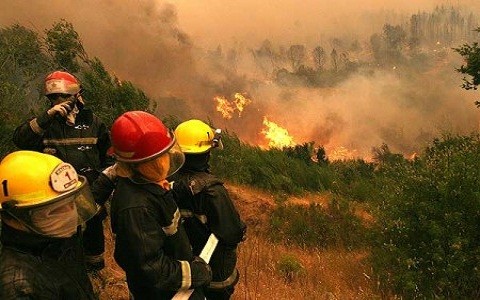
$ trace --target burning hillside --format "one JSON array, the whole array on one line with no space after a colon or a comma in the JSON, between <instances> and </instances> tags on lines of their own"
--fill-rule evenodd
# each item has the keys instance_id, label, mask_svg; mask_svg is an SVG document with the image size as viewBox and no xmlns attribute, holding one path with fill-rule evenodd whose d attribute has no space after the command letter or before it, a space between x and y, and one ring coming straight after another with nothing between
<instances>
[{"instance_id":1,"label":"burning hillside","mask_svg":"<svg viewBox=\"0 0 480 300\"><path fill-rule=\"evenodd\" d=\"M295 140L294 136L290 134L288 129L273 121L271 117L263 116L261 126L258 131L258 139L253 141L246 141L263 149L272 149L270 148L283 149L289 147L293 147L299 144ZM253 103L253 100L246 97L240 93L235 93L231 100L224 96L215 96L214 100L216 104L216 110L226 121L235 118L235 122L242 122L242 114L247 106ZM358 154L356 150L349 150L345 147L341 146L335 146L329 145L327 156L329 160L344 160L358 158ZM318 145L322 147L324 145Z\"/></svg>"},{"instance_id":2,"label":"burning hillside","mask_svg":"<svg viewBox=\"0 0 480 300\"><path fill-rule=\"evenodd\" d=\"M108 1L65 1L53 8L42 2L29 3L7 0L0 14L3 26L15 22L32 25L40 31L62 17L73 23L91 57L99 57L106 67L121 78L139 85L157 105L159 118L174 113L179 119L196 118L213 121L215 125L233 131L245 142L267 148L312 142L325 148L330 158L370 157L371 148L387 143L392 151L408 155L422 148L434 137L443 132L466 133L478 129L478 113L472 109L473 96L460 88L462 77L453 71L462 63L452 48L479 37L473 30L479 23L476 14L480 8L477 1L469 0L467 8L451 5L450 1L427 0L401 3L371 0L364 10L357 9L351 0L329 3L313 0L299 6L296 1L284 1L275 5L261 2L247 1L226 4L220 1L201 9L193 2L179 1L174 4L151 0L112 3ZM254 11L252 22L244 22L244 11ZM283 16L281 23L277 18Z\"/></svg>"}]
</instances>

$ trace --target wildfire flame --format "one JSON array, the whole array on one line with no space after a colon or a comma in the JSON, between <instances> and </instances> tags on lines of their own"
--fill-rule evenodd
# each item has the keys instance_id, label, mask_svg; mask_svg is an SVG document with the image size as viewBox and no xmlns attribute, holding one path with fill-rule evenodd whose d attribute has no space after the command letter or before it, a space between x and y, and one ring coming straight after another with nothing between
<instances>
[{"instance_id":1,"label":"wildfire flame","mask_svg":"<svg viewBox=\"0 0 480 300\"><path fill-rule=\"evenodd\" d=\"M263 129L261 129L261 134L263 134L269 145L265 147L272 148L283 149L287 147L293 147L297 145L293 137L289 134L288 130L271 121L265 116L263 118ZM231 100L223 96L215 96L213 101L216 101L216 110L221 113L224 119L232 119L236 114L240 118L246 106L253 102L241 93L235 93ZM342 146L337 146L326 151L326 155L329 161L346 160L356 159L358 156L357 150L350 150ZM315 153L310 157L313 161L318 162L318 160Z\"/></svg>"},{"instance_id":2,"label":"wildfire flame","mask_svg":"<svg viewBox=\"0 0 480 300\"><path fill-rule=\"evenodd\" d=\"M350 150L342 146L340 146L333 149L329 152L327 156L330 161L346 160L350 160L355 158L357 155L356 150Z\"/></svg>"},{"instance_id":3,"label":"wildfire flame","mask_svg":"<svg viewBox=\"0 0 480 300\"><path fill-rule=\"evenodd\" d=\"M214 99L217 103L216 110L222 114L223 118L227 119L231 119L235 111L238 111L238 117L240 117L245 107L252 102L252 101L240 93L235 93L234 100L230 101L224 96L215 96Z\"/></svg>"},{"instance_id":4,"label":"wildfire flame","mask_svg":"<svg viewBox=\"0 0 480 300\"><path fill-rule=\"evenodd\" d=\"M237 109L239 113L239 117L240 117L246 105L250 104L252 101L241 94L239 93L235 93L234 98L235 98L234 102Z\"/></svg>"},{"instance_id":5,"label":"wildfire flame","mask_svg":"<svg viewBox=\"0 0 480 300\"><path fill-rule=\"evenodd\" d=\"M268 146L271 148L275 148L282 149L288 147L295 146L295 142L293 141L293 137L289 135L288 131L284 128L280 127L280 126L264 117L263 124L267 127L260 132L265 135L266 139L268 139Z\"/></svg>"},{"instance_id":6,"label":"wildfire flame","mask_svg":"<svg viewBox=\"0 0 480 300\"><path fill-rule=\"evenodd\" d=\"M216 110L220 112L225 119L231 119L232 117L232 113L234 112L234 108L230 105L230 103L225 97L221 96L217 96L214 98L217 102Z\"/></svg>"}]
</instances>

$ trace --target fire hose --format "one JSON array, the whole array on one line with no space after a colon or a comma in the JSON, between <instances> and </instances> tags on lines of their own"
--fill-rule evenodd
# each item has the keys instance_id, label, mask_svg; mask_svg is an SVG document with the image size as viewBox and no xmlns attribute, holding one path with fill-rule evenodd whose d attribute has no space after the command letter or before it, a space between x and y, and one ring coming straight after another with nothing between
<instances>
[{"instance_id":1,"label":"fire hose","mask_svg":"<svg viewBox=\"0 0 480 300\"><path fill-rule=\"evenodd\" d=\"M199 256L208 264L213 253L218 243L218 240L214 234L212 233L209 237L206 243ZM195 289L189 289L187 290L180 290L176 293L172 299L173 300L186 300L190 297L194 290Z\"/></svg>"}]
</instances>

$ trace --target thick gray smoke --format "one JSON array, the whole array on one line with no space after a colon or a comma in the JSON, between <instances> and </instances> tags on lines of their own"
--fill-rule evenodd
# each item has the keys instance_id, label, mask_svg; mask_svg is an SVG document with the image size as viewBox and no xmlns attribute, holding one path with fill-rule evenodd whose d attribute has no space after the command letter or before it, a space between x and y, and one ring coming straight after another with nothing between
<instances>
[{"instance_id":1,"label":"thick gray smoke","mask_svg":"<svg viewBox=\"0 0 480 300\"><path fill-rule=\"evenodd\" d=\"M262 133L264 116L287 130L297 144L313 141L331 151L342 147L354 155L368 158L372 147L386 143L394 150L408 155L420 149L433 137L445 131L465 133L478 129L478 113L473 104L477 94L460 89L461 76L454 71L461 63L459 56L449 49L442 48L446 55L435 67L422 73L409 74L406 70L392 65L390 70L353 76L334 88L311 88L298 86L281 86L272 81L270 62L257 60L253 54L267 38L277 50L295 44L305 45L309 50L320 44L331 52L334 39L361 41L364 50L372 33L380 33L384 24L403 24L412 13L431 10L437 5L463 5L473 12L480 12L480 1L467 0L436 1L432 0L410 1L377 1L336 0L278 1L241 1L225 0L195 1L180 0L174 1L133 0L35 1L2 0L0 12L0 25L7 26L17 23L42 31L62 18L72 23L79 34L88 53L101 59L110 71L120 78L137 84L159 103L158 116L173 114L183 118L194 117L212 121L215 125L236 132L245 142L267 144ZM230 119L225 119L216 109L215 96L223 96L232 102L235 93L241 93L251 101L241 113L235 111Z\"/></svg>"}]
</instances>

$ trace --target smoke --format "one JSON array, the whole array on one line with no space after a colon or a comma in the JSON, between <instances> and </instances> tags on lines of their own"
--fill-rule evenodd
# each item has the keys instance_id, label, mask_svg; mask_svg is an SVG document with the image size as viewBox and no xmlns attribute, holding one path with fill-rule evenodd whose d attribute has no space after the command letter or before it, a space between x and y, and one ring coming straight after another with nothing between
<instances>
[{"instance_id":1,"label":"smoke","mask_svg":"<svg viewBox=\"0 0 480 300\"><path fill-rule=\"evenodd\" d=\"M381 71L369 76L361 75L352 77L340 86L329 90L301 89L291 90L287 96L284 91L277 88L258 92L268 102L276 100L277 106L271 109L270 115L272 120L287 127L297 143L315 141L317 145L325 145L327 153L341 146L353 151L353 155L368 158L371 154L372 147L386 143L393 150L406 154L417 152L442 133L452 132L465 134L477 129L478 113L472 102L466 101L471 95L459 88L460 78L453 79L444 75L421 74L411 79L411 74L401 74L402 70L397 70L390 72ZM452 73L453 68L444 68L439 72Z\"/></svg>"},{"instance_id":2,"label":"smoke","mask_svg":"<svg viewBox=\"0 0 480 300\"><path fill-rule=\"evenodd\" d=\"M415 72L413 76L409 69L392 67L392 71L379 71L372 74L357 74L334 88L316 89L298 85L279 85L271 80L272 62L253 55L267 39L278 50L296 43L311 48L321 44L330 51L334 43L333 39L366 43L373 33L379 33L385 23L402 24L413 13L432 10L436 5L463 5L473 12L480 12L480 4L477 0L422 1L366 0L359 2L354 0L256 1L211 0L207 2L182 0L170 1L138 0L30 1L3 0L0 12L0 25L7 26L18 23L42 32L61 19L71 22L80 36L89 55L99 57L109 70L122 80L132 81L146 91L149 96L158 102L158 115L162 117L172 113L182 119L193 117L211 121L217 126L233 131L246 142L266 144L261 135L263 116L287 129L297 143L311 142L325 146L327 150L342 146L355 151L359 156L368 157L372 147L387 143L393 150L408 154L418 150L440 133L445 131L463 133L478 129L478 114L473 104L475 94L460 89L461 77L454 71L462 62L447 48L447 59L439 60L438 67L428 72ZM218 95L232 98L238 92L253 100L240 115L226 121L215 109L214 97Z\"/></svg>"},{"instance_id":3,"label":"smoke","mask_svg":"<svg viewBox=\"0 0 480 300\"><path fill-rule=\"evenodd\" d=\"M438 5L455 6L462 5L472 11L480 10L480 3L475 0L423 0L409 1L387 0L305 0L300 2L293 0L267 1L246 0L242 1L228 0L211 0L207 3L201 1L178 0L174 1L178 9L182 27L187 28L189 33L195 41L204 47L214 47L220 44L228 44L239 43L250 47L256 46L266 38L286 44L298 43L310 46L319 42L326 42L331 36L342 37L347 35L354 36L367 36L379 31L385 22L398 22L403 18L419 11L430 11Z\"/></svg>"}]
</instances>

